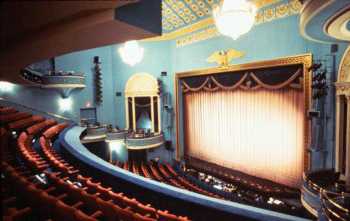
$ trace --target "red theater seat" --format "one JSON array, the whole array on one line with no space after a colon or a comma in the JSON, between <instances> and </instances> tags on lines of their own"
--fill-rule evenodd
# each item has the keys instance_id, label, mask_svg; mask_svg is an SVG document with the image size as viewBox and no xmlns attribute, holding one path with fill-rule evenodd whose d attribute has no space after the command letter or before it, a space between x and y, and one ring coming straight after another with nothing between
<instances>
[{"instance_id":1,"label":"red theater seat","mask_svg":"<svg viewBox=\"0 0 350 221\"><path fill-rule=\"evenodd\" d=\"M151 217L155 218L157 217L157 213L156 209L151 206L150 204L146 205L144 205L140 203L138 203L135 209L135 211L143 215L149 215Z\"/></svg>"},{"instance_id":2,"label":"red theater seat","mask_svg":"<svg viewBox=\"0 0 350 221\"><path fill-rule=\"evenodd\" d=\"M1 108L0 109L0 115L4 115L12 113L16 113L17 111L17 110L11 107L3 107Z\"/></svg>"},{"instance_id":3,"label":"red theater seat","mask_svg":"<svg viewBox=\"0 0 350 221\"><path fill-rule=\"evenodd\" d=\"M110 221L121 220L122 208L121 208L117 205L114 204L110 201L105 201L99 198L96 201L97 205L99 206L99 210L102 211L105 216L107 221Z\"/></svg>"},{"instance_id":4,"label":"red theater seat","mask_svg":"<svg viewBox=\"0 0 350 221\"><path fill-rule=\"evenodd\" d=\"M159 218L158 220L161 221L187 221L188 219L187 217L183 217L174 215L173 214L169 214L167 210L163 211L159 210L156 212L158 212Z\"/></svg>"},{"instance_id":5,"label":"red theater seat","mask_svg":"<svg viewBox=\"0 0 350 221\"><path fill-rule=\"evenodd\" d=\"M23 119L13 122L9 124L8 123L8 128L12 130L17 130L25 128L30 126L36 123L37 123L41 122L45 120L45 118L37 115L36 115Z\"/></svg>"},{"instance_id":6,"label":"red theater seat","mask_svg":"<svg viewBox=\"0 0 350 221\"><path fill-rule=\"evenodd\" d=\"M74 208L69 206L64 203L58 200L55 206L53 216L54 220L71 221L76 221L75 216L75 212L78 210Z\"/></svg>"},{"instance_id":7,"label":"red theater seat","mask_svg":"<svg viewBox=\"0 0 350 221\"><path fill-rule=\"evenodd\" d=\"M32 213L32 209L30 207L26 207L18 210L13 208L10 209L7 214L3 214L3 221L17 221L26 220L27 217Z\"/></svg>"},{"instance_id":8,"label":"red theater seat","mask_svg":"<svg viewBox=\"0 0 350 221\"><path fill-rule=\"evenodd\" d=\"M138 221L156 221L157 219L146 216L140 215L142 214L135 213L134 216L135 220Z\"/></svg>"},{"instance_id":9,"label":"red theater seat","mask_svg":"<svg viewBox=\"0 0 350 221\"><path fill-rule=\"evenodd\" d=\"M83 211L77 210L74 214L74 215L76 219L76 220L83 221L96 221L99 220L93 217L91 217L82 212Z\"/></svg>"},{"instance_id":10,"label":"red theater seat","mask_svg":"<svg viewBox=\"0 0 350 221\"><path fill-rule=\"evenodd\" d=\"M30 113L20 112L16 112L18 113L14 113L6 115L1 115L0 118L0 123L7 123L15 121L26 118L30 117L31 115Z\"/></svg>"},{"instance_id":11,"label":"red theater seat","mask_svg":"<svg viewBox=\"0 0 350 221\"><path fill-rule=\"evenodd\" d=\"M40 123L34 125L28 128L27 129L26 131L28 135L32 135L37 134L47 128L52 126L56 124L56 121L51 119L47 119L49 120L46 120Z\"/></svg>"},{"instance_id":12,"label":"red theater seat","mask_svg":"<svg viewBox=\"0 0 350 221\"><path fill-rule=\"evenodd\" d=\"M126 209L122 209L120 212L120 214L121 220L126 221L133 221L135 220L134 215L134 214L130 208L124 208Z\"/></svg>"}]
</instances>

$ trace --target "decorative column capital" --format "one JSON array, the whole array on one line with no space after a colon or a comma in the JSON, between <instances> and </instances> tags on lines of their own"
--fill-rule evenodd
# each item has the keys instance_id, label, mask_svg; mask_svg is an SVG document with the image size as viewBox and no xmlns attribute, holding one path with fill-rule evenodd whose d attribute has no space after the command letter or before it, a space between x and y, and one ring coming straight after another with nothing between
<instances>
[{"instance_id":1,"label":"decorative column capital","mask_svg":"<svg viewBox=\"0 0 350 221\"><path fill-rule=\"evenodd\" d=\"M350 96L350 82L335 82L336 92L337 95L345 95L346 97Z\"/></svg>"}]
</instances>

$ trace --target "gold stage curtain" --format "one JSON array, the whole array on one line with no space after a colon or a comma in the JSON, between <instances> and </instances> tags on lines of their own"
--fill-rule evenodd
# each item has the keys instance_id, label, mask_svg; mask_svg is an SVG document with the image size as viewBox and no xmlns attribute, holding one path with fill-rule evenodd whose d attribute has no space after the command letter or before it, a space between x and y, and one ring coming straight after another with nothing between
<instances>
[{"instance_id":1,"label":"gold stage curtain","mask_svg":"<svg viewBox=\"0 0 350 221\"><path fill-rule=\"evenodd\" d=\"M185 154L197 158L223 166L244 172L248 174L266 179L293 187L300 187L303 169L304 125L304 105L303 92L289 87L277 90L260 89L254 90L246 90L238 89L233 91L227 90L220 90L215 92L205 91L184 93L185 129Z\"/></svg>"}]
</instances>

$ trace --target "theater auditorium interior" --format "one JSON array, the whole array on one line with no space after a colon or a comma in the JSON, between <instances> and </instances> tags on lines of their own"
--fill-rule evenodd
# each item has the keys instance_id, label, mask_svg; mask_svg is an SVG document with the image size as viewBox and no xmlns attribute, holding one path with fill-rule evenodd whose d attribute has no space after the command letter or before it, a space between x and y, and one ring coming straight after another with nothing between
<instances>
[{"instance_id":1,"label":"theater auditorium interior","mask_svg":"<svg viewBox=\"0 0 350 221\"><path fill-rule=\"evenodd\" d=\"M350 221L350 0L117 0L113 1L1 1L0 6L0 117L2 220L105 221L190 221L260 220L267 221Z\"/></svg>"}]
</instances>

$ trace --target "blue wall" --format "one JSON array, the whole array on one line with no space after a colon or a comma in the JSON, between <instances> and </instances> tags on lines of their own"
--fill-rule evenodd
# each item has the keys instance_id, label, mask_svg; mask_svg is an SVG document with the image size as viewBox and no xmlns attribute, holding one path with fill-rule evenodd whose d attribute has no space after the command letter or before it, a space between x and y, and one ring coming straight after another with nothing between
<instances>
[{"instance_id":1,"label":"blue wall","mask_svg":"<svg viewBox=\"0 0 350 221\"><path fill-rule=\"evenodd\" d=\"M56 65L56 70L72 70L81 72L85 73L87 87L79 92L73 93L72 98L74 101L75 108L74 109L76 116L79 116L79 108L85 106L87 102L91 102L91 104L97 108L97 118L99 122L104 123L110 123L115 125L115 107L113 104L113 90L111 82L112 82L112 72L111 47L101 47L99 48L93 49L69 54L58 57L55 59ZM102 75L103 101L101 105L96 105L94 102L94 71L93 56L99 56L101 61Z\"/></svg>"},{"instance_id":2,"label":"blue wall","mask_svg":"<svg viewBox=\"0 0 350 221\"><path fill-rule=\"evenodd\" d=\"M173 91L172 79L173 75L171 63L172 59L172 53L170 53L170 46L171 42L165 41L160 42L139 42L140 46L144 48L144 59L139 63L132 67L122 62L119 56L118 49L121 45L115 45L111 47L112 52L113 68L113 75L114 105L117 109L116 121L119 127L125 128L125 104L124 95L125 85L127 81L132 75L136 73L145 72L150 74L156 78L162 79L165 85L164 89L167 91ZM168 77L161 77L161 71L168 71ZM115 92L122 92L123 96L115 97Z\"/></svg>"},{"instance_id":3,"label":"blue wall","mask_svg":"<svg viewBox=\"0 0 350 221\"><path fill-rule=\"evenodd\" d=\"M82 51L60 56L55 59L56 65L56 70L72 70L85 73L87 87L82 90L73 92L71 97L74 102L73 111L60 114L79 120L79 108L84 107L87 101L94 102L93 75L93 56L100 56L103 78L103 103L97 107L98 122L115 124L121 128L125 127L124 91L127 80L135 73L146 72L163 81L165 92L170 92L174 107L174 77L176 72L213 67L217 65L213 63L207 63L206 60L214 51L231 48L244 52L246 56L232 61L232 64L237 64L270 59L306 53L312 53L315 59L329 59L330 45L311 42L303 38L299 32L299 16L294 15L264 23L256 26L247 34L235 41L227 37L220 36L199 42L176 48L176 39L167 41L141 41L140 45L145 49L143 62L131 67L123 63L120 58L118 52L119 45L114 45ZM23 104L52 112L59 113L57 102L59 96L56 92L23 87L18 87L16 94L6 94L6 97ZM323 148L328 151L326 162L326 167L332 167L332 154L334 146L334 137L329 136ZM331 117L329 127L329 134L333 133L334 115L334 106L332 102L335 98L330 96L326 100L326 106L327 114ZM338 64L347 45L340 42L336 59ZM174 125L172 130L165 130L165 137L175 143ZM322 167L320 156L316 154L313 159L313 165L316 169ZM166 71L168 75L164 77L160 76L162 71ZM122 96L116 97L116 92L122 92ZM166 112L162 110L163 118L167 117Z\"/></svg>"}]
</instances>

